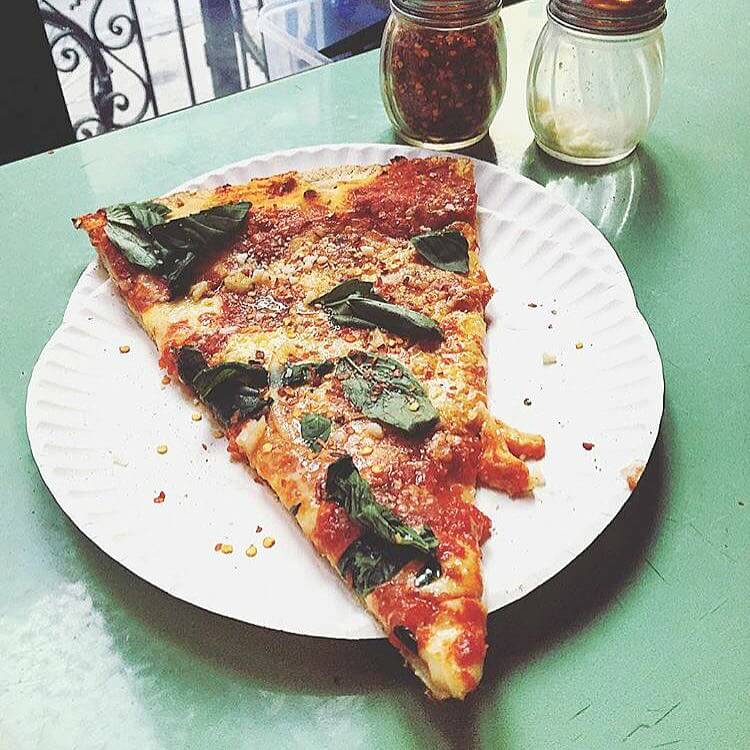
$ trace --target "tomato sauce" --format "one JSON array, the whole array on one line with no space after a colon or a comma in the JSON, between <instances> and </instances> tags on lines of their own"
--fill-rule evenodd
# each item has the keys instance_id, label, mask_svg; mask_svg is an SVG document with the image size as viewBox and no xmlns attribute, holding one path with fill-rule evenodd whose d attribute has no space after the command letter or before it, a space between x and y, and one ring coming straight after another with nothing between
<instances>
[{"instance_id":1,"label":"tomato sauce","mask_svg":"<svg viewBox=\"0 0 750 750\"><path fill-rule=\"evenodd\" d=\"M384 173L370 183L353 191L349 200L356 215L371 218L379 230L390 236L408 238L418 233L422 228L441 229L456 221L474 222L476 209L476 195L472 181L458 176L451 162L436 163L429 161L399 159L393 161Z\"/></svg>"},{"instance_id":2,"label":"tomato sauce","mask_svg":"<svg viewBox=\"0 0 750 750\"><path fill-rule=\"evenodd\" d=\"M486 651L485 611L478 601L466 598L461 601L461 606L453 611L453 621L462 626L460 634L452 646L455 660L459 667L468 668L482 662Z\"/></svg>"},{"instance_id":3,"label":"tomato sauce","mask_svg":"<svg viewBox=\"0 0 750 750\"><path fill-rule=\"evenodd\" d=\"M362 530L355 522L351 520L345 509L335 503L325 501L321 501L313 536L317 546L324 552L338 559L352 542L361 536Z\"/></svg>"},{"instance_id":4,"label":"tomato sauce","mask_svg":"<svg viewBox=\"0 0 750 750\"><path fill-rule=\"evenodd\" d=\"M170 296L168 286L165 281L140 271L126 259L110 241L105 232L105 216L102 214L102 224L91 231L92 242L104 257L113 275L129 304L135 311L141 313L157 303L169 300Z\"/></svg>"},{"instance_id":5,"label":"tomato sauce","mask_svg":"<svg viewBox=\"0 0 750 750\"><path fill-rule=\"evenodd\" d=\"M222 290L220 294L222 302L221 311L217 321L219 326L248 330L272 330L283 323L291 304L291 300L279 298L285 296L275 291L273 295L265 293L235 293Z\"/></svg>"},{"instance_id":6,"label":"tomato sauce","mask_svg":"<svg viewBox=\"0 0 750 750\"><path fill-rule=\"evenodd\" d=\"M313 225L325 219L328 210L324 207L314 204L310 204L302 211L297 208L272 208L250 213L245 233L232 247L238 253L246 252L259 265L267 265L272 261L283 257L286 253L289 241L307 230Z\"/></svg>"},{"instance_id":7,"label":"tomato sauce","mask_svg":"<svg viewBox=\"0 0 750 750\"><path fill-rule=\"evenodd\" d=\"M386 619L388 626L391 630L398 625L403 625L413 632L419 646L423 646L428 634L426 630L435 619L439 611L439 601L430 596L421 593L401 578L397 577L377 588L372 594L376 603L376 611ZM395 636L390 636L393 644L399 646L404 646Z\"/></svg>"}]
</instances>

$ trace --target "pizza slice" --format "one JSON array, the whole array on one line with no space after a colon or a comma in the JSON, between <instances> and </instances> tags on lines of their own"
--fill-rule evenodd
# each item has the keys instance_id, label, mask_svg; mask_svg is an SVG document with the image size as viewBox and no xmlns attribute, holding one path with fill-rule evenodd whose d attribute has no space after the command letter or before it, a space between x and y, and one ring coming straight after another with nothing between
<instances>
[{"instance_id":1,"label":"pizza slice","mask_svg":"<svg viewBox=\"0 0 750 750\"><path fill-rule=\"evenodd\" d=\"M490 520L473 505L478 481L519 495L534 488L524 458L542 456L545 444L539 436L524 435L491 418L487 411L484 309L493 292L477 257L476 199L471 162L463 159L431 158L279 175L201 192L182 193L142 203L119 204L73 220L85 229L125 302L159 348L160 363L211 408L228 438L230 453L248 462L295 518L304 533L360 599L435 698L462 698L480 682L485 653L486 611L482 601L481 546L490 533Z\"/></svg>"}]
</instances>

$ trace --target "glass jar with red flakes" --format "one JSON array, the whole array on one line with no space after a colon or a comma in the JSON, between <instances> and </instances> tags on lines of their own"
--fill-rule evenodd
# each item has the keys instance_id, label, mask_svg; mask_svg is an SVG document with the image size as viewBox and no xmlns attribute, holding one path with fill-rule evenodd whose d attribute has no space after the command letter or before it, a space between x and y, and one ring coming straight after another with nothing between
<instances>
[{"instance_id":1,"label":"glass jar with red flakes","mask_svg":"<svg viewBox=\"0 0 750 750\"><path fill-rule=\"evenodd\" d=\"M501 0L391 0L392 14L386 26L381 49L381 91L386 112L401 137L408 143L442 149L462 148L477 142L486 134L504 95L506 79L507 55L504 30L500 15Z\"/></svg>"}]
</instances>

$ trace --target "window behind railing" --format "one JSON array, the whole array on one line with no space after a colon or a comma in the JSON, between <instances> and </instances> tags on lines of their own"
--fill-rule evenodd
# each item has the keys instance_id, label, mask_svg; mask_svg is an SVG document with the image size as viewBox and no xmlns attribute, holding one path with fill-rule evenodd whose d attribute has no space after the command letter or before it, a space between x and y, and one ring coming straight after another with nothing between
<instances>
[{"instance_id":1,"label":"window behind railing","mask_svg":"<svg viewBox=\"0 0 750 750\"><path fill-rule=\"evenodd\" d=\"M37 0L53 58L77 139L85 138L253 86L268 80L266 59L261 37L257 30L257 16L263 0L72 0Z\"/></svg>"}]
</instances>

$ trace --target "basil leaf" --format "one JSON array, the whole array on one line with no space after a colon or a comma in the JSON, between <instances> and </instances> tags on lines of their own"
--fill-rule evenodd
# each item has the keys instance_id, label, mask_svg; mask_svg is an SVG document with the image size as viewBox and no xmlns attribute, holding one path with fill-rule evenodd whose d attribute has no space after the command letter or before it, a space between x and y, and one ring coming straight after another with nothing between
<instances>
[{"instance_id":1,"label":"basil leaf","mask_svg":"<svg viewBox=\"0 0 750 750\"><path fill-rule=\"evenodd\" d=\"M430 554L436 550L438 542L430 527L414 528L400 520L389 508L377 502L368 483L360 474L349 455L344 455L328 467L325 487L328 500L335 502L346 510L351 519L373 532L376 536L397 546L408 547L425 554Z\"/></svg>"},{"instance_id":2,"label":"basil leaf","mask_svg":"<svg viewBox=\"0 0 750 750\"><path fill-rule=\"evenodd\" d=\"M418 645L414 633L407 627L403 625L396 625L393 630L395 637L410 651L416 654L418 650Z\"/></svg>"},{"instance_id":3,"label":"basil leaf","mask_svg":"<svg viewBox=\"0 0 750 750\"><path fill-rule=\"evenodd\" d=\"M406 549L388 543L372 534L365 534L350 544L338 560L338 570L344 578L350 577L352 586L358 595L364 597L380 585L388 581L408 563L411 556Z\"/></svg>"},{"instance_id":4,"label":"basil leaf","mask_svg":"<svg viewBox=\"0 0 750 750\"><path fill-rule=\"evenodd\" d=\"M166 216L171 212L167 206L151 201L139 203L132 203L128 204L131 213L136 222L143 228L148 229L156 225L164 223Z\"/></svg>"},{"instance_id":5,"label":"basil leaf","mask_svg":"<svg viewBox=\"0 0 750 750\"><path fill-rule=\"evenodd\" d=\"M124 224L108 222L105 226L105 232L110 241L118 248L129 262L150 272L158 272L163 265L163 252L145 231L138 227L134 227Z\"/></svg>"},{"instance_id":6,"label":"basil leaf","mask_svg":"<svg viewBox=\"0 0 750 750\"><path fill-rule=\"evenodd\" d=\"M431 583L438 579L441 575L442 571L439 563L434 557L430 557L424 567L415 577L415 587L422 587Z\"/></svg>"},{"instance_id":7,"label":"basil leaf","mask_svg":"<svg viewBox=\"0 0 750 750\"><path fill-rule=\"evenodd\" d=\"M376 325L354 314L348 301L337 305L325 308L331 321L340 327L346 327L374 329Z\"/></svg>"},{"instance_id":8,"label":"basil leaf","mask_svg":"<svg viewBox=\"0 0 750 750\"><path fill-rule=\"evenodd\" d=\"M372 328L377 327L374 323L356 314L350 304L353 299L371 299L383 301L381 297L372 291L374 284L356 279L351 279L341 283L325 294L309 303L322 306L333 323L339 326L344 326L366 328Z\"/></svg>"},{"instance_id":9,"label":"basil leaf","mask_svg":"<svg viewBox=\"0 0 750 750\"><path fill-rule=\"evenodd\" d=\"M167 252L165 262L166 268L163 275L173 294L183 291L190 282L192 269L201 254L215 247L238 230L245 218L250 206L249 202L239 202L217 206L185 217L151 227L150 233Z\"/></svg>"},{"instance_id":10,"label":"basil leaf","mask_svg":"<svg viewBox=\"0 0 750 750\"><path fill-rule=\"evenodd\" d=\"M322 443L326 442L330 436L331 430L331 420L322 415L314 413L308 413L303 415L300 421L300 429L302 438L309 447L317 453L322 449Z\"/></svg>"},{"instance_id":11,"label":"basil leaf","mask_svg":"<svg viewBox=\"0 0 750 750\"><path fill-rule=\"evenodd\" d=\"M442 331L436 322L427 316L399 305L387 302L373 290L373 284L356 279L351 279L338 285L326 294L312 301L313 305L321 305L334 323L340 326L367 328L377 327L408 338L443 338Z\"/></svg>"},{"instance_id":12,"label":"basil leaf","mask_svg":"<svg viewBox=\"0 0 750 750\"><path fill-rule=\"evenodd\" d=\"M355 278L346 281L339 284L327 293L313 300L310 304L314 305L329 306L346 301L350 297L354 295L378 299L382 299L373 292L373 283L364 281Z\"/></svg>"},{"instance_id":13,"label":"basil leaf","mask_svg":"<svg viewBox=\"0 0 750 750\"><path fill-rule=\"evenodd\" d=\"M225 240L239 229L246 216L250 206L247 201L213 207L201 212L169 221L164 220L170 211L166 206L153 202L118 204L106 209L107 219L105 231L110 240L131 263L152 273L158 274L166 280L173 295L183 290L189 282L192 269L202 254Z\"/></svg>"},{"instance_id":14,"label":"basil leaf","mask_svg":"<svg viewBox=\"0 0 750 750\"><path fill-rule=\"evenodd\" d=\"M245 386L241 386L227 402L229 408L223 413L228 414L225 421L229 422L233 413L236 411L241 420L248 419L256 419L266 412L273 402L271 398L264 398L259 390Z\"/></svg>"},{"instance_id":15,"label":"basil leaf","mask_svg":"<svg viewBox=\"0 0 750 750\"><path fill-rule=\"evenodd\" d=\"M207 368L207 363L204 357L200 351L194 347L184 346L179 349L176 357L178 373L183 382L191 386L194 379L200 371Z\"/></svg>"},{"instance_id":16,"label":"basil leaf","mask_svg":"<svg viewBox=\"0 0 750 750\"><path fill-rule=\"evenodd\" d=\"M315 381L321 379L326 375L333 371L335 364L331 359L320 362L292 363L288 363L280 370L275 372L272 377L273 383L276 387L288 386L293 387L311 384Z\"/></svg>"},{"instance_id":17,"label":"basil leaf","mask_svg":"<svg viewBox=\"0 0 750 750\"><path fill-rule=\"evenodd\" d=\"M208 367L206 361L201 352L192 347L182 347L177 354L177 366L179 375L184 382L193 387L200 399L212 408L220 420L225 424L229 423L236 412L240 419L258 418L270 407L272 400L263 396L262 391L268 386L268 372L258 363L230 362Z\"/></svg>"},{"instance_id":18,"label":"basil leaf","mask_svg":"<svg viewBox=\"0 0 750 750\"><path fill-rule=\"evenodd\" d=\"M154 226L151 232L160 243L172 250L194 250L198 251L215 246L239 229L251 205L247 202L238 202L213 207L209 209Z\"/></svg>"},{"instance_id":19,"label":"basil leaf","mask_svg":"<svg viewBox=\"0 0 750 750\"><path fill-rule=\"evenodd\" d=\"M146 202L117 204L106 209L106 213L108 222L137 228L147 229L155 225L164 223L165 217L171 212L167 206L151 201Z\"/></svg>"},{"instance_id":20,"label":"basil leaf","mask_svg":"<svg viewBox=\"0 0 750 750\"><path fill-rule=\"evenodd\" d=\"M175 255L171 256L171 262L169 265L169 269L162 274L168 284L171 293L174 295L181 293L190 283L192 267L198 259L198 255L190 250L181 257Z\"/></svg>"},{"instance_id":21,"label":"basil leaf","mask_svg":"<svg viewBox=\"0 0 750 750\"><path fill-rule=\"evenodd\" d=\"M107 222L105 232L110 240L130 262L151 272L157 271L164 263L164 251L146 230L153 226L164 222L164 218L170 211L168 207L152 202L118 204L106 209Z\"/></svg>"},{"instance_id":22,"label":"basil leaf","mask_svg":"<svg viewBox=\"0 0 750 750\"><path fill-rule=\"evenodd\" d=\"M419 383L403 365L390 357L373 355L362 352L353 352L339 360L336 371L337 377L341 380L344 393L351 403L366 416L399 429L412 436L419 436L435 426L439 420L437 412Z\"/></svg>"},{"instance_id":23,"label":"basil leaf","mask_svg":"<svg viewBox=\"0 0 750 750\"><path fill-rule=\"evenodd\" d=\"M439 325L430 317L404 307L375 299L353 297L348 300L349 307L357 317L380 328L404 337L413 339L424 338L434 338L443 340L443 333Z\"/></svg>"},{"instance_id":24,"label":"basil leaf","mask_svg":"<svg viewBox=\"0 0 750 750\"><path fill-rule=\"evenodd\" d=\"M192 384L201 398L207 399L211 397L212 392L224 384L229 383L238 383L258 389L265 388L268 384L268 374L264 367L258 363L253 362L246 364L239 362L227 362L201 370L193 379Z\"/></svg>"},{"instance_id":25,"label":"basil leaf","mask_svg":"<svg viewBox=\"0 0 750 750\"><path fill-rule=\"evenodd\" d=\"M468 242L462 233L454 230L444 230L437 232L430 232L412 237L410 241L414 246L419 254L435 267L444 270L464 274L468 273Z\"/></svg>"}]
</instances>

